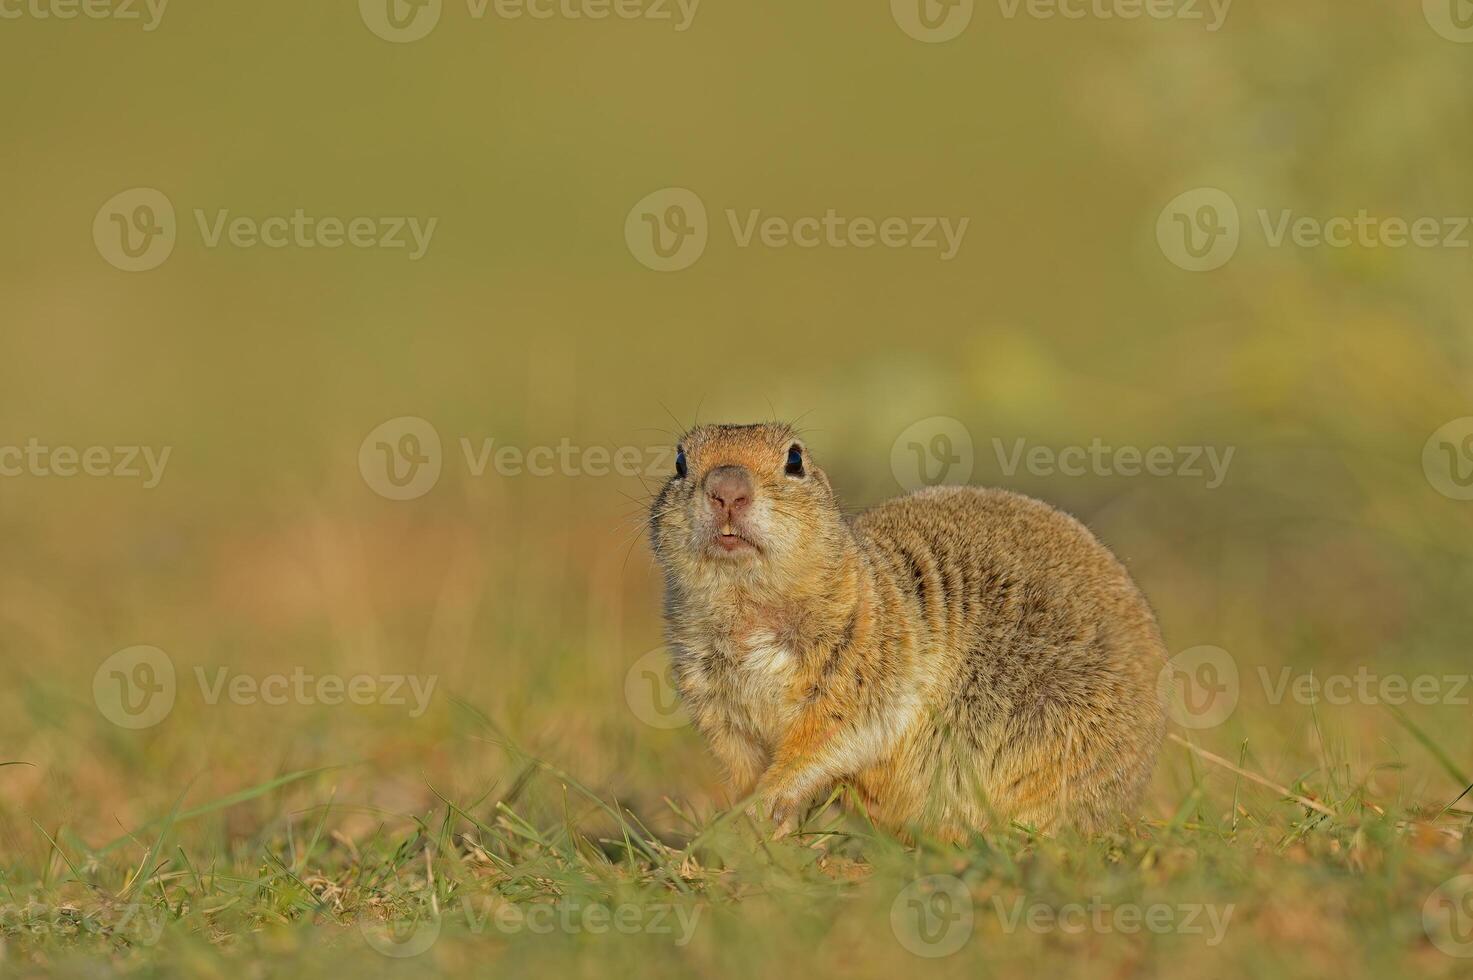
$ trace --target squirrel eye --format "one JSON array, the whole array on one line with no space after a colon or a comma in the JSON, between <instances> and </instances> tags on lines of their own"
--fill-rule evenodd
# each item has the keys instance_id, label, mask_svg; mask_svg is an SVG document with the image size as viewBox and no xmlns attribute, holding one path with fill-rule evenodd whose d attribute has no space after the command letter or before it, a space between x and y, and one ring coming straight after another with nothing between
<instances>
[{"instance_id":1,"label":"squirrel eye","mask_svg":"<svg viewBox=\"0 0 1473 980\"><path fill-rule=\"evenodd\" d=\"M679 478L686 478L688 469L686 455L683 447L678 447L676 458L676 473Z\"/></svg>"},{"instance_id":2,"label":"squirrel eye","mask_svg":"<svg viewBox=\"0 0 1473 980\"><path fill-rule=\"evenodd\" d=\"M795 444L788 451L787 459L785 467L785 472L787 475L800 477L804 475L804 470L802 453L800 447Z\"/></svg>"}]
</instances>

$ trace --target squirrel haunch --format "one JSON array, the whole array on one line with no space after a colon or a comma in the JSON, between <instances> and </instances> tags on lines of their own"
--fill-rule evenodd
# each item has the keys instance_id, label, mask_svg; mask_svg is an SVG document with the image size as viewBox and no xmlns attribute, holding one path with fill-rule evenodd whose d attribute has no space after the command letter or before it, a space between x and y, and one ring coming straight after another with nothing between
<instances>
[{"instance_id":1,"label":"squirrel haunch","mask_svg":"<svg viewBox=\"0 0 1473 980\"><path fill-rule=\"evenodd\" d=\"M678 471L664 486L650 511L651 540L665 578L665 615L676 688L739 799L755 792L764 810L784 822L840 782L851 784L874 821L951 838L1016 821L1041 829L1102 830L1134 812L1153 767L1166 722L1156 685L1166 654L1152 610L1119 561L1079 521L1034 499L994 489L932 488L888 501L852 519L842 514L829 481L790 426L701 425L680 442Z\"/></svg>"}]
</instances>

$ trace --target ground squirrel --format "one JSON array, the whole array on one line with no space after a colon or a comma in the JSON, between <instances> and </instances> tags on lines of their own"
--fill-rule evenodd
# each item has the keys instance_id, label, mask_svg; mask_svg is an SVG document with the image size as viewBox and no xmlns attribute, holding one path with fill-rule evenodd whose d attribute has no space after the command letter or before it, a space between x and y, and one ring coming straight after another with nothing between
<instances>
[{"instance_id":1,"label":"ground squirrel","mask_svg":"<svg viewBox=\"0 0 1473 980\"><path fill-rule=\"evenodd\" d=\"M679 441L675 471L652 504L650 526L653 549L665 577L665 614L675 685L689 714L726 770L731 790L789 829L801 809L841 782L851 785L870 816L883 827L953 838L1015 822L1042 830L1107 828L1134 810L1152 770L1166 722L1156 682L1166 660L1152 609L1118 560L1079 521L1034 499L995 489L935 487L889 501L850 519L841 512L831 483L790 426L700 425Z\"/></svg>"}]
</instances>

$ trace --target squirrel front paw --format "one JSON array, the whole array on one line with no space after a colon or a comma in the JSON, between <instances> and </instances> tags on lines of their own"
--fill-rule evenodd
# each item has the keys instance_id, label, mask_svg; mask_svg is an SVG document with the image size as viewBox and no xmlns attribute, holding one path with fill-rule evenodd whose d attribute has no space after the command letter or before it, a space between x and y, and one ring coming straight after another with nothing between
<instances>
[{"instance_id":1,"label":"squirrel front paw","mask_svg":"<svg viewBox=\"0 0 1473 980\"><path fill-rule=\"evenodd\" d=\"M787 836L797 829L798 821L803 805L803 801L774 787L759 787L756 793L756 800L748 807L747 814L759 821L771 821L775 827L772 839L777 840Z\"/></svg>"}]
</instances>

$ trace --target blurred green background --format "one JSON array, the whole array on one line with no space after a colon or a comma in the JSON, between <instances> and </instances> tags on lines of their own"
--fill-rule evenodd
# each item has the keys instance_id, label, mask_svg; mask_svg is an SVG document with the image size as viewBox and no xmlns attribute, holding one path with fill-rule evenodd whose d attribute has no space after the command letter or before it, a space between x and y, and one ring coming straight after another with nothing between
<instances>
[{"instance_id":1,"label":"blurred green background","mask_svg":"<svg viewBox=\"0 0 1473 980\"><path fill-rule=\"evenodd\" d=\"M691 421L800 418L817 457L856 509L901 491L890 455L900 433L932 416L959 420L975 442L973 481L1034 493L1077 514L1123 556L1153 601L1173 652L1208 643L1229 650L1245 676L1240 709L1200 741L1230 757L1250 734L1264 772L1288 783L1324 755L1306 706L1268 703L1255 672L1468 672L1473 504L1439 494L1423 464L1424 444L1442 425L1473 414L1470 248L1271 247L1258 215L1473 216L1473 47L1439 35L1419 4L1236 3L1215 33L1200 22L1016 16L979 2L967 30L942 44L909 37L885 2L702 3L683 32L670 20L508 19L447 0L432 32L407 44L378 37L352 2L207 4L172 0L159 23L21 16L1 20L0 445L172 446L162 482L34 475L0 478L0 758L34 764L0 771L0 850L34 864L47 852L31 820L100 845L174 803L217 797L285 771L344 764L337 798L409 813L435 802L427 784L473 797L505 776L503 759L458 726L454 695L597 788L652 810L665 795L719 805L719 780L694 733L642 725L625 700L626 672L660 641L657 582L641 529L653 480L563 472L544 477L470 473L458 440L516 446L664 447ZM431 709L415 720L394 708L204 704L191 682L195 666L239 672L406 673L439 678ZM922 249L738 247L726 210L786 216L947 216L970 221L955 259ZM428 250L207 247L193 212L262 218L301 210L318 217L409 216L438 221ZM1235 447L1227 480L1003 473L992 443ZM1460 788L1379 704L1325 709L1324 729L1349 759L1407 767L1377 776L1385 796L1445 802ZM98 713L89 685L106 656L139 643L165 649L181 672L175 711L147 731L118 729ZM1196 274L1173 264L1156 237L1162 208L1194 187L1221 188L1240 208L1241 247L1222 269ZM93 219L114 194L142 186L165 194L179 217L175 249L157 269L121 272L93 244ZM381 422L423 417L443 440L443 475L428 494L403 502L376 495L357 465L361 443ZM709 245L689 269L653 272L625 244L625 219L646 194L688 187L708 210ZM1407 708L1455 760L1473 759L1466 704ZM229 838L277 818L264 804L208 817ZM1164 768L1150 812L1163 816L1179 788Z\"/></svg>"}]
</instances>

